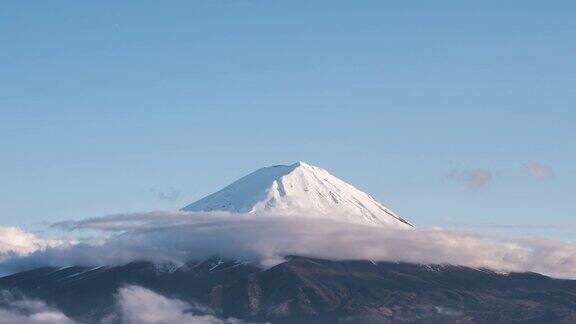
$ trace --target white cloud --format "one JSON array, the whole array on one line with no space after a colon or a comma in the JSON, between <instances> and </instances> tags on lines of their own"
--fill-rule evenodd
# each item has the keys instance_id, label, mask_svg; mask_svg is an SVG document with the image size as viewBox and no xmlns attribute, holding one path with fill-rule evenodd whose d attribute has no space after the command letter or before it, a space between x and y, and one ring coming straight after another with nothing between
<instances>
[{"instance_id":1,"label":"white cloud","mask_svg":"<svg viewBox=\"0 0 576 324\"><path fill-rule=\"evenodd\" d=\"M9 310L0 309L0 323L21 324L56 324L75 323L63 314L57 311L48 311L27 315L20 314Z\"/></svg>"},{"instance_id":2,"label":"white cloud","mask_svg":"<svg viewBox=\"0 0 576 324\"><path fill-rule=\"evenodd\" d=\"M75 322L61 312L46 305L43 301L31 299L15 299L9 292L3 292L2 296L3 306L0 310L0 323L21 324L72 324Z\"/></svg>"},{"instance_id":3,"label":"white cloud","mask_svg":"<svg viewBox=\"0 0 576 324\"><path fill-rule=\"evenodd\" d=\"M151 212L153 213L115 215L75 222L70 222L58 225L74 229L88 229L104 231L110 237L101 245L87 244L51 248L22 257L15 257L0 264L7 272L46 265L62 266L80 264L88 265L117 264L145 258L153 261L182 263L192 259L201 259L213 256L249 260L260 263L264 268L283 262L285 256L297 255L339 260L344 259L356 260L399 261L418 263L445 263L476 267L484 267L506 271L533 271L560 277L576 278L576 244L567 242L537 238L510 238L477 234L468 232L434 229L399 230L301 217L285 217L241 214L171 212Z\"/></svg>"},{"instance_id":4,"label":"white cloud","mask_svg":"<svg viewBox=\"0 0 576 324\"><path fill-rule=\"evenodd\" d=\"M170 299L147 289L137 286L128 286L119 289L114 312L105 318L102 322L107 323L138 324L152 324L161 323L182 324L186 323L203 324L241 324L246 322L234 318L222 319L217 317L210 308L198 304L185 302L177 299ZM16 298L8 291L1 292L0 323L21 324L81 324L69 318L60 311L48 306L42 301L36 299Z\"/></svg>"},{"instance_id":5,"label":"white cloud","mask_svg":"<svg viewBox=\"0 0 576 324\"><path fill-rule=\"evenodd\" d=\"M118 305L121 321L123 323L130 324L134 323L143 324L166 323L179 324L191 323L200 324L239 324L245 322L235 319L221 319L212 315L194 315L198 312L198 307L192 304L176 299L169 299L150 290L137 286L129 286L120 289L118 296ZM202 307L202 311L207 310Z\"/></svg>"},{"instance_id":6,"label":"white cloud","mask_svg":"<svg viewBox=\"0 0 576 324\"><path fill-rule=\"evenodd\" d=\"M6 227L0 226L0 260L15 255L26 255L33 252L62 244L62 241L58 240L38 238L35 234L28 232L16 227Z\"/></svg>"}]
</instances>

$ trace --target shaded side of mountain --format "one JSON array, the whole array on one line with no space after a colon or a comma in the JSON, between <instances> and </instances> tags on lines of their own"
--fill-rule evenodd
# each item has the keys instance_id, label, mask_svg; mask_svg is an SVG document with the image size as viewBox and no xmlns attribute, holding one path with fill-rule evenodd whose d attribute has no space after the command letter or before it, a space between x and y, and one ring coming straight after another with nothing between
<instances>
[{"instance_id":1,"label":"shaded side of mountain","mask_svg":"<svg viewBox=\"0 0 576 324\"><path fill-rule=\"evenodd\" d=\"M287 262L265 271L256 273L225 287L221 287L222 305L225 314L241 314L255 320L279 320L296 323L304 319L311 321L380 323L417 322L443 323L448 322L467 323L488 322L492 323L573 321L576 317L576 281L559 280L533 273L522 273L500 274L487 270L453 266L431 265L419 265L400 263L378 263L351 261L331 261L296 257Z\"/></svg>"},{"instance_id":2,"label":"shaded side of mountain","mask_svg":"<svg viewBox=\"0 0 576 324\"><path fill-rule=\"evenodd\" d=\"M218 285L225 285L256 272L262 269L245 263L234 261L224 261L217 259L210 259L200 262L190 262L177 269L166 268L147 261L133 262L122 266L102 267L94 267L40 268L11 275L0 279L0 291L5 290L13 294L42 300L64 312L68 316L84 323L96 323L115 311L116 296L119 288L131 285L136 285L150 289L167 297L199 302L209 304L211 290ZM0 307L2 302L0 293Z\"/></svg>"},{"instance_id":3,"label":"shaded side of mountain","mask_svg":"<svg viewBox=\"0 0 576 324\"><path fill-rule=\"evenodd\" d=\"M332 261L292 256L285 262L265 271L243 262L212 259L201 262L192 262L177 269L162 269L150 262L136 262L121 266L93 268L81 267L36 269L0 278L0 290L6 290L47 301L69 316L89 323L98 321L114 309L114 295L121 286L133 284L150 289L169 297L208 304L221 316L276 323L490 323L570 323L576 321L576 281L555 279L533 273L518 273L502 274L487 270L453 266L360 261Z\"/></svg>"}]
</instances>

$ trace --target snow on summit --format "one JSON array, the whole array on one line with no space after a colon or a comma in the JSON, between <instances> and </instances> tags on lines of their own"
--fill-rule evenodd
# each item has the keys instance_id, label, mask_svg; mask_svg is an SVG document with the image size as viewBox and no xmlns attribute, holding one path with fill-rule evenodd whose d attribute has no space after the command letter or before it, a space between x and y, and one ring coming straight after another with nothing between
<instances>
[{"instance_id":1,"label":"snow on summit","mask_svg":"<svg viewBox=\"0 0 576 324\"><path fill-rule=\"evenodd\" d=\"M184 211L225 211L235 213L247 213L285 215L300 215L304 216L330 218L335 220L353 223L401 228L408 228L413 227L410 223L398 216L366 193L335 177L322 168L309 165L303 162L299 162L288 166L282 165L262 168L240 179L221 190L195 202L183 208Z\"/></svg>"}]
</instances>

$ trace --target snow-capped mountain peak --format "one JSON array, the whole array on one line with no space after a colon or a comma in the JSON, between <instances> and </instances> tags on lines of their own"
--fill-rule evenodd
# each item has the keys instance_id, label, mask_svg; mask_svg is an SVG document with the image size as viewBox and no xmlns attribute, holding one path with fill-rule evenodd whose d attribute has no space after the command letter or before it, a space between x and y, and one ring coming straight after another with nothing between
<instances>
[{"instance_id":1,"label":"snow-capped mountain peak","mask_svg":"<svg viewBox=\"0 0 576 324\"><path fill-rule=\"evenodd\" d=\"M225 211L235 213L250 213L276 215L293 215L329 218L346 222L402 228L411 228L411 224L395 214L368 194L337 178L321 168L302 162L298 162L291 165L280 165L262 168L238 180L221 190L183 208L184 211Z\"/></svg>"}]
</instances>

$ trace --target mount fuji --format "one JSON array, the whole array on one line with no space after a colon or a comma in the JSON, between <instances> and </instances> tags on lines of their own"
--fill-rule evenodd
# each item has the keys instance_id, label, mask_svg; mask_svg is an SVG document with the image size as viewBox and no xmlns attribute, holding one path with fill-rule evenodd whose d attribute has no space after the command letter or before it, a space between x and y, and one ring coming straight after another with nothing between
<instances>
[{"instance_id":1,"label":"mount fuji","mask_svg":"<svg viewBox=\"0 0 576 324\"><path fill-rule=\"evenodd\" d=\"M179 251L191 258L183 264L155 262L154 257L161 249L152 248L150 256L124 264L47 264L0 278L0 323L173 323L233 323L262 322L274 324L313 323L320 324L371 323L576 323L576 280L555 279L534 273L502 273L487 269L445 264L413 264L394 261L331 259L315 258L311 255L287 255L281 263L265 269L255 262L200 254L195 259L193 250L202 250L203 243ZM250 213L265 217L321 217L343 222L357 223L388 228L413 228L411 224L398 216L369 195L333 176L323 169L300 162L291 165L262 168L242 178L223 189L184 208L188 211L225 211L231 213ZM143 229L145 233L150 233L154 243L165 237L174 235L175 242L184 242L180 233L171 231L177 225ZM205 234L218 247L227 238L208 229ZM128 253L147 238L141 235L128 238ZM138 293L127 299L122 292L127 289ZM326 244L332 244L332 237L318 235ZM58 254L47 254L51 262L58 262ZM305 244L310 241L289 240L294 244ZM105 253L122 253L112 249L106 249ZM281 227L279 231L267 235L283 235ZM60 313L71 321L60 320ZM266 243L257 240L247 245ZM169 244L177 249L182 243ZM343 223L341 228L350 227L349 223ZM369 229L386 234L375 227ZM90 251L84 245L80 251Z\"/></svg>"},{"instance_id":2,"label":"mount fuji","mask_svg":"<svg viewBox=\"0 0 576 324\"><path fill-rule=\"evenodd\" d=\"M368 194L339 179L323 169L303 162L299 162L291 165L280 165L262 168L234 182L223 189L184 207L182 211L200 212L223 211L234 213L250 213L268 215L288 216L293 215L326 218L344 222L396 228L413 228L412 224L400 217Z\"/></svg>"}]
</instances>

